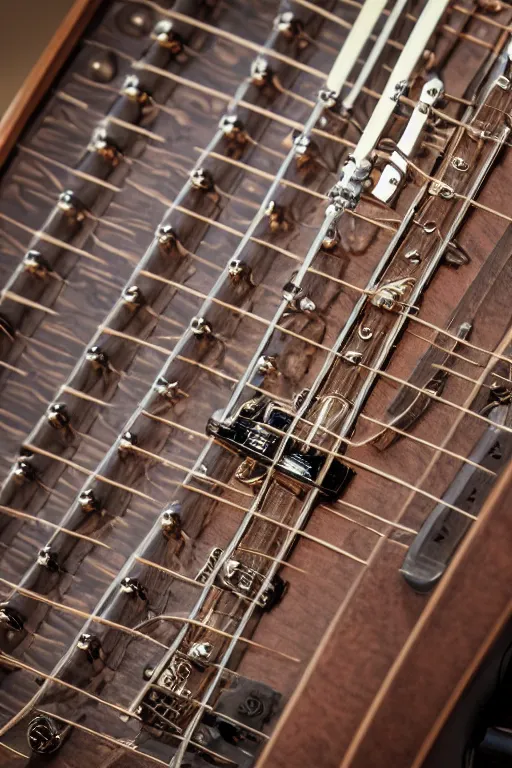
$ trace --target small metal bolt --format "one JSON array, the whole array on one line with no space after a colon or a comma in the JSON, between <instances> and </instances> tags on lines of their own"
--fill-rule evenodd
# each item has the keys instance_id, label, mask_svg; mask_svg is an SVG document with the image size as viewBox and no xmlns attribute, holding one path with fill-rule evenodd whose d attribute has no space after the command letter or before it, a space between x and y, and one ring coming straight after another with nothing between
<instances>
[{"instance_id":1,"label":"small metal bolt","mask_svg":"<svg viewBox=\"0 0 512 768\"><path fill-rule=\"evenodd\" d=\"M257 371L260 375L265 376L276 373L278 369L277 368L277 360L276 356L268 355L264 355L259 358L257 365Z\"/></svg>"},{"instance_id":2,"label":"small metal bolt","mask_svg":"<svg viewBox=\"0 0 512 768\"><path fill-rule=\"evenodd\" d=\"M121 437L118 449L120 452L128 450L137 444L137 436L130 431L126 431Z\"/></svg>"},{"instance_id":3,"label":"small metal bolt","mask_svg":"<svg viewBox=\"0 0 512 768\"><path fill-rule=\"evenodd\" d=\"M209 335L212 333L212 329L208 322L202 317L194 317L190 322L190 329L193 334L199 337L200 336Z\"/></svg>"},{"instance_id":4,"label":"small metal bolt","mask_svg":"<svg viewBox=\"0 0 512 768\"><path fill-rule=\"evenodd\" d=\"M78 498L78 502L83 512L88 513L97 513L101 511L101 505L99 501L96 497L92 489L87 489L81 492Z\"/></svg>"},{"instance_id":5,"label":"small metal bolt","mask_svg":"<svg viewBox=\"0 0 512 768\"><path fill-rule=\"evenodd\" d=\"M55 403L50 405L47 411L47 420L50 425L51 426L56 429L64 429L70 426L70 417L66 405L62 403Z\"/></svg>"},{"instance_id":6,"label":"small metal bolt","mask_svg":"<svg viewBox=\"0 0 512 768\"><path fill-rule=\"evenodd\" d=\"M124 290L122 294L122 298L125 303L130 309L134 310L139 308L145 303L143 294L141 290L136 285L132 285Z\"/></svg>"},{"instance_id":7,"label":"small metal bolt","mask_svg":"<svg viewBox=\"0 0 512 768\"><path fill-rule=\"evenodd\" d=\"M266 85L270 82L272 75L268 62L263 56L259 56L252 62L251 67L250 78L252 83L258 87L262 87Z\"/></svg>"}]
</instances>

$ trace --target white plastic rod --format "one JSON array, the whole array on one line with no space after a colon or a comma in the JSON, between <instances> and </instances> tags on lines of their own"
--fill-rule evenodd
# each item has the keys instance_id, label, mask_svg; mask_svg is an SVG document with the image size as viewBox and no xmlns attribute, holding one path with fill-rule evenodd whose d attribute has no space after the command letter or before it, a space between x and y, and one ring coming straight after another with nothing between
<instances>
[{"instance_id":1,"label":"white plastic rod","mask_svg":"<svg viewBox=\"0 0 512 768\"><path fill-rule=\"evenodd\" d=\"M363 66L357 79L346 98L343 101L343 106L348 110L352 108L357 97L366 83L371 73L376 62L390 38L395 25L409 0L397 0L369 54L367 59Z\"/></svg>"},{"instance_id":2,"label":"white plastic rod","mask_svg":"<svg viewBox=\"0 0 512 768\"><path fill-rule=\"evenodd\" d=\"M326 87L328 91L333 91L337 98L371 33L388 0L365 0L364 4L361 9L341 49L327 78Z\"/></svg>"},{"instance_id":3,"label":"white plastic rod","mask_svg":"<svg viewBox=\"0 0 512 768\"><path fill-rule=\"evenodd\" d=\"M417 21L409 38L396 63L385 87L383 93L371 115L366 127L353 152L354 165L358 167L372 154L397 104L397 88L399 94L401 85L409 80L412 72L424 50L429 39L445 10L450 0L429 0Z\"/></svg>"}]
</instances>

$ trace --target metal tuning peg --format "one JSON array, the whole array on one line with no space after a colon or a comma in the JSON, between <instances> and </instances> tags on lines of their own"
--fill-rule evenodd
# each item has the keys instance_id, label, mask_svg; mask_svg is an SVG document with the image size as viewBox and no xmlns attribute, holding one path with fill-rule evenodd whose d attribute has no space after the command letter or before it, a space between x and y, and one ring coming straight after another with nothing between
<instances>
[{"instance_id":1,"label":"metal tuning peg","mask_svg":"<svg viewBox=\"0 0 512 768\"><path fill-rule=\"evenodd\" d=\"M312 299L305 295L302 287L290 281L283 288L283 297L288 303L291 311L309 313L315 312L316 306Z\"/></svg>"},{"instance_id":2,"label":"metal tuning peg","mask_svg":"<svg viewBox=\"0 0 512 768\"><path fill-rule=\"evenodd\" d=\"M256 366L257 373L264 377L273 375L278 373L277 356L273 355L262 355L258 360Z\"/></svg>"},{"instance_id":3,"label":"metal tuning peg","mask_svg":"<svg viewBox=\"0 0 512 768\"><path fill-rule=\"evenodd\" d=\"M171 252L178 240L176 233L174 229L171 225L162 225L157 229L156 234L156 238L159 245L163 250L167 252Z\"/></svg>"},{"instance_id":4,"label":"metal tuning peg","mask_svg":"<svg viewBox=\"0 0 512 768\"><path fill-rule=\"evenodd\" d=\"M327 88L321 88L318 94L318 98L323 104L325 109L331 109L337 104L338 98L336 92Z\"/></svg>"},{"instance_id":5,"label":"metal tuning peg","mask_svg":"<svg viewBox=\"0 0 512 768\"><path fill-rule=\"evenodd\" d=\"M273 75L272 69L270 67L268 60L261 56L259 56L251 63L250 78L251 83L257 87L261 88L272 83Z\"/></svg>"},{"instance_id":6,"label":"metal tuning peg","mask_svg":"<svg viewBox=\"0 0 512 768\"><path fill-rule=\"evenodd\" d=\"M167 49L174 57L182 53L184 47L183 38L173 28L173 22L169 19L166 19L158 21L151 34L151 39L156 42L162 47Z\"/></svg>"},{"instance_id":7,"label":"metal tuning peg","mask_svg":"<svg viewBox=\"0 0 512 768\"><path fill-rule=\"evenodd\" d=\"M40 550L37 557L37 564L42 567L46 568L49 572L54 573L58 573L60 569L57 556L54 552L52 552L51 548L48 544L47 546Z\"/></svg>"},{"instance_id":8,"label":"metal tuning peg","mask_svg":"<svg viewBox=\"0 0 512 768\"><path fill-rule=\"evenodd\" d=\"M355 366L359 365L361 361L363 356L362 352L353 350L349 350L343 354L342 357L343 360L351 365Z\"/></svg>"},{"instance_id":9,"label":"metal tuning peg","mask_svg":"<svg viewBox=\"0 0 512 768\"><path fill-rule=\"evenodd\" d=\"M225 114L221 119L219 123L219 127L227 140L236 142L237 143L245 144L248 138L243 121L234 114L233 115Z\"/></svg>"},{"instance_id":10,"label":"metal tuning peg","mask_svg":"<svg viewBox=\"0 0 512 768\"><path fill-rule=\"evenodd\" d=\"M322 242L322 248L325 250L330 251L334 250L340 241L339 235L337 229L334 227L330 227L327 231L324 238Z\"/></svg>"},{"instance_id":11,"label":"metal tuning peg","mask_svg":"<svg viewBox=\"0 0 512 768\"><path fill-rule=\"evenodd\" d=\"M51 426L55 429L60 430L68 429L70 426L70 418L67 406L63 403L54 403L49 406L46 413L46 417L49 424Z\"/></svg>"},{"instance_id":12,"label":"metal tuning peg","mask_svg":"<svg viewBox=\"0 0 512 768\"><path fill-rule=\"evenodd\" d=\"M285 37L292 40L302 33L303 25L301 21L295 15L292 11L286 11L279 14L274 20L274 28Z\"/></svg>"},{"instance_id":13,"label":"metal tuning peg","mask_svg":"<svg viewBox=\"0 0 512 768\"><path fill-rule=\"evenodd\" d=\"M232 558L225 561L221 569L218 579L219 584L233 592L254 601L265 579L265 575L247 566L238 560ZM277 574L258 598L258 605L266 610L270 610L283 598L287 588L287 584Z\"/></svg>"},{"instance_id":14,"label":"metal tuning peg","mask_svg":"<svg viewBox=\"0 0 512 768\"><path fill-rule=\"evenodd\" d=\"M315 142L309 137L303 134L299 131L294 131L292 135L295 152L295 159L296 165L299 170L306 167L318 157L318 148Z\"/></svg>"},{"instance_id":15,"label":"metal tuning peg","mask_svg":"<svg viewBox=\"0 0 512 768\"><path fill-rule=\"evenodd\" d=\"M180 389L178 381L170 382L163 377L159 377L154 385L154 389L159 396L173 403L182 398L187 397L186 393Z\"/></svg>"},{"instance_id":16,"label":"metal tuning peg","mask_svg":"<svg viewBox=\"0 0 512 768\"><path fill-rule=\"evenodd\" d=\"M94 370L104 372L110 369L108 357L107 355L100 346L95 345L87 349L85 357L87 362L89 363Z\"/></svg>"},{"instance_id":17,"label":"metal tuning peg","mask_svg":"<svg viewBox=\"0 0 512 768\"><path fill-rule=\"evenodd\" d=\"M182 532L182 523L181 506L178 502L174 502L162 512L161 519L161 529L164 536L168 539L180 540Z\"/></svg>"},{"instance_id":18,"label":"metal tuning peg","mask_svg":"<svg viewBox=\"0 0 512 768\"><path fill-rule=\"evenodd\" d=\"M137 445L138 441L136 434L130 431L125 431L122 435L119 442L118 449L120 453L129 451L132 447Z\"/></svg>"},{"instance_id":19,"label":"metal tuning peg","mask_svg":"<svg viewBox=\"0 0 512 768\"><path fill-rule=\"evenodd\" d=\"M78 498L78 502L83 512L88 513L100 513L102 508L101 503L95 495L92 489L86 489L80 493Z\"/></svg>"},{"instance_id":20,"label":"metal tuning peg","mask_svg":"<svg viewBox=\"0 0 512 768\"><path fill-rule=\"evenodd\" d=\"M60 193L58 200L57 207L63 214L74 222L77 223L81 222L85 217L85 210L73 191L68 190Z\"/></svg>"},{"instance_id":21,"label":"metal tuning peg","mask_svg":"<svg viewBox=\"0 0 512 768\"><path fill-rule=\"evenodd\" d=\"M82 633L77 642L77 648L80 650L85 652L87 657L88 661L92 663L98 659L103 660L105 655L99 638L94 635L87 633Z\"/></svg>"},{"instance_id":22,"label":"metal tuning peg","mask_svg":"<svg viewBox=\"0 0 512 768\"><path fill-rule=\"evenodd\" d=\"M27 460L27 456L19 456L13 470L13 477L19 482L32 482L36 480L37 476L35 468Z\"/></svg>"},{"instance_id":23,"label":"metal tuning peg","mask_svg":"<svg viewBox=\"0 0 512 768\"><path fill-rule=\"evenodd\" d=\"M151 105L152 101L150 94L142 89L141 90L139 78L135 75L129 75L125 80L121 90L121 94L131 100L143 106Z\"/></svg>"},{"instance_id":24,"label":"metal tuning peg","mask_svg":"<svg viewBox=\"0 0 512 768\"><path fill-rule=\"evenodd\" d=\"M270 201L264 213L264 214L268 220L268 225L271 232L274 233L281 231L288 231L290 227L290 223L287 220L285 214L285 209L274 201Z\"/></svg>"},{"instance_id":25,"label":"metal tuning peg","mask_svg":"<svg viewBox=\"0 0 512 768\"><path fill-rule=\"evenodd\" d=\"M4 603L0 608L0 624L6 625L8 629L17 632L23 631L25 620L21 613L16 609Z\"/></svg>"},{"instance_id":26,"label":"metal tuning peg","mask_svg":"<svg viewBox=\"0 0 512 768\"><path fill-rule=\"evenodd\" d=\"M117 167L123 159L122 153L117 148L113 142L109 138L107 131L103 126L95 130L88 146L88 151L98 155L109 165L113 168Z\"/></svg>"},{"instance_id":27,"label":"metal tuning peg","mask_svg":"<svg viewBox=\"0 0 512 768\"><path fill-rule=\"evenodd\" d=\"M53 270L44 258L41 253L35 250L29 250L25 255L23 259L23 266L25 271L38 278L43 279L47 277Z\"/></svg>"},{"instance_id":28,"label":"metal tuning peg","mask_svg":"<svg viewBox=\"0 0 512 768\"><path fill-rule=\"evenodd\" d=\"M195 168L190 175L190 181L191 185L194 189L209 192L215 188L213 176L209 170L204 168Z\"/></svg>"},{"instance_id":29,"label":"metal tuning peg","mask_svg":"<svg viewBox=\"0 0 512 768\"><path fill-rule=\"evenodd\" d=\"M295 42L301 48L305 48L308 44L308 39L304 31L304 23L291 11L286 11L279 14L274 20L274 29L276 29L282 37L291 42Z\"/></svg>"},{"instance_id":30,"label":"metal tuning peg","mask_svg":"<svg viewBox=\"0 0 512 768\"><path fill-rule=\"evenodd\" d=\"M145 303L144 296L140 288L138 288L135 284L124 289L122 295L122 299L125 304L130 310L134 312L140 309Z\"/></svg>"},{"instance_id":31,"label":"metal tuning peg","mask_svg":"<svg viewBox=\"0 0 512 768\"><path fill-rule=\"evenodd\" d=\"M407 277L384 284L375 290L370 300L372 304L380 309L384 309L388 311L393 311L400 308L404 301L410 293L416 282L415 278Z\"/></svg>"},{"instance_id":32,"label":"metal tuning peg","mask_svg":"<svg viewBox=\"0 0 512 768\"><path fill-rule=\"evenodd\" d=\"M147 602L148 598L145 589L141 582L134 578L126 577L122 579L120 586L120 590L124 593L130 596L134 599L138 598L143 601Z\"/></svg>"},{"instance_id":33,"label":"metal tuning peg","mask_svg":"<svg viewBox=\"0 0 512 768\"><path fill-rule=\"evenodd\" d=\"M191 319L189 327L191 332L197 337L203 337L212 335L212 328L208 322L202 317L195 317Z\"/></svg>"},{"instance_id":34,"label":"metal tuning peg","mask_svg":"<svg viewBox=\"0 0 512 768\"><path fill-rule=\"evenodd\" d=\"M252 276L252 270L246 263L238 259L234 259L229 263L228 270L228 275L232 283L237 284L245 282L254 287L255 285Z\"/></svg>"}]
</instances>

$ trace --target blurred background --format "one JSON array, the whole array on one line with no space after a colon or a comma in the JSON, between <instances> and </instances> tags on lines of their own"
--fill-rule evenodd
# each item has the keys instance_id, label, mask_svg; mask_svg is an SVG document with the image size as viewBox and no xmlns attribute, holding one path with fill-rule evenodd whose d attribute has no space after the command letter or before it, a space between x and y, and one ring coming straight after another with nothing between
<instances>
[{"instance_id":1,"label":"blurred background","mask_svg":"<svg viewBox=\"0 0 512 768\"><path fill-rule=\"evenodd\" d=\"M13 0L0 0L0 117L1 117L49 41L72 4L74 0Z\"/></svg>"}]
</instances>

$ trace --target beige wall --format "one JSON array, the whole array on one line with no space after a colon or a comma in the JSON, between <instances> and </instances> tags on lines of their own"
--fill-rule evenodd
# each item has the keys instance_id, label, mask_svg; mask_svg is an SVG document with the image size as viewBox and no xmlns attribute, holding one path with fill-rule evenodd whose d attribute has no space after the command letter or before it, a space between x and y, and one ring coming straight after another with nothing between
<instances>
[{"instance_id":1,"label":"beige wall","mask_svg":"<svg viewBox=\"0 0 512 768\"><path fill-rule=\"evenodd\" d=\"M0 0L0 116L2 115L58 26L67 11L71 6L74 0Z\"/></svg>"}]
</instances>

